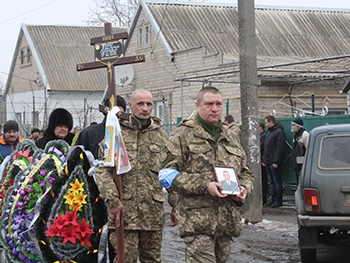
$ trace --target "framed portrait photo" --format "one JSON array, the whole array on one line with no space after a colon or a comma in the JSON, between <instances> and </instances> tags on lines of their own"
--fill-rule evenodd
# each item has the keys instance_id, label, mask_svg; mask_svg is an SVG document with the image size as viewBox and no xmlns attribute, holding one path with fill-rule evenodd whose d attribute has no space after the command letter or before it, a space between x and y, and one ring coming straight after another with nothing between
<instances>
[{"instance_id":1,"label":"framed portrait photo","mask_svg":"<svg viewBox=\"0 0 350 263\"><path fill-rule=\"evenodd\" d=\"M221 192L222 194L235 195L239 195L240 193L240 186L238 178L234 168L233 167L223 166L213 166L214 173L217 181L218 182L223 186L223 190Z\"/></svg>"}]
</instances>

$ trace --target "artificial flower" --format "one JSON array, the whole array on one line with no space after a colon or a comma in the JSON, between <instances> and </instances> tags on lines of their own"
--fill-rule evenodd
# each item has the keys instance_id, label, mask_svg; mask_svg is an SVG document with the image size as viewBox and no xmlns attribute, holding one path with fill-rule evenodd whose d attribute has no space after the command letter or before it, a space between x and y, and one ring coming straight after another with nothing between
<instances>
[{"instance_id":1,"label":"artificial flower","mask_svg":"<svg viewBox=\"0 0 350 263\"><path fill-rule=\"evenodd\" d=\"M12 262L39 263L43 262L37 249L36 241L35 243L32 238L34 234L34 213L37 203L40 207L40 202L45 199L43 195L51 187L50 178L45 177L50 171L52 179L57 177L56 165L59 164L63 166L63 161L55 155L43 154L41 149L38 149L32 153L38 157L30 158L33 163L26 163L28 169L24 170L23 165L24 158L22 154L17 153L16 162L13 162L8 169L7 178L5 179L6 183L13 184L8 187L8 192L4 195L4 207L6 207L5 213L1 214L0 225L5 231L4 237L0 237L1 244L5 247L5 251L8 262ZM51 235L55 233L53 229ZM28 157L30 155L24 154Z\"/></svg>"},{"instance_id":2,"label":"artificial flower","mask_svg":"<svg viewBox=\"0 0 350 263\"><path fill-rule=\"evenodd\" d=\"M85 218L82 218L82 220L80 224L79 223L79 227L78 231L80 232L80 236L83 238L87 237L85 236L91 236L89 235L94 233L92 229L90 228L90 224L87 222Z\"/></svg>"},{"instance_id":3,"label":"artificial flower","mask_svg":"<svg viewBox=\"0 0 350 263\"><path fill-rule=\"evenodd\" d=\"M84 183L85 182L80 183L77 178L74 183L70 183L71 187L71 190L75 191L73 192L84 191L83 187Z\"/></svg>"},{"instance_id":4,"label":"artificial flower","mask_svg":"<svg viewBox=\"0 0 350 263\"><path fill-rule=\"evenodd\" d=\"M76 228L72 227L68 228L64 228L61 233L61 235L64 239L63 240L63 244L66 244L68 241L72 243L72 244L76 244Z\"/></svg>"}]
</instances>

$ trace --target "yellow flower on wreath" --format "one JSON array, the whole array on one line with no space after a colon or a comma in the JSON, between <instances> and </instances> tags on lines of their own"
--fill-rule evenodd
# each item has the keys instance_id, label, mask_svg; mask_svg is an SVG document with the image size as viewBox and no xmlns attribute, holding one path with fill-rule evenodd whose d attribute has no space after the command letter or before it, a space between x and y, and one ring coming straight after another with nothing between
<instances>
[{"instance_id":1,"label":"yellow flower on wreath","mask_svg":"<svg viewBox=\"0 0 350 263\"><path fill-rule=\"evenodd\" d=\"M84 183L85 182L80 183L77 178L74 183L72 183L68 184L72 187L71 188L70 190L75 191L84 191L83 187Z\"/></svg>"},{"instance_id":2,"label":"yellow flower on wreath","mask_svg":"<svg viewBox=\"0 0 350 263\"><path fill-rule=\"evenodd\" d=\"M75 210L82 211L82 208L83 204L87 204L86 200L87 194L84 194L84 187L83 189L84 182L80 183L77 178L74 183L70 183L71 188L67 191L69 192L63 197L66 199L65 203L68 204L71 211Z\"/></svg>"}]
</instances>

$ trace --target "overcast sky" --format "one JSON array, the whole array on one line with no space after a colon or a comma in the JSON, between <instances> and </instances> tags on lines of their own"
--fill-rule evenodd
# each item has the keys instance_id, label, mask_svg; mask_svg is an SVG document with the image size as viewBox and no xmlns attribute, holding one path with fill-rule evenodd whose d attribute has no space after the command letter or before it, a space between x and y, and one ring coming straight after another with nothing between
<instances>
[{"instance_id":1,"label":"overcast sky","mask_svg":"<svg viewBox=\"0 0 350 263\"><path fill-rule=\"evenodd\" d=\"M85 25L89 17L89 10L92 0L2 0L0 7L0 34L1 38L0 59L0 82L5 83L9 72L21 24L55 25L59 24L66 25ZM301 7L339 8L345 9L350 9L350 0L295 0L291 1L275 0L255 0L255 5L263 5ZM230 2L236 4L238 1L220 0L211 0L210 2L218 2L216 3Z\"/></svg>"}]
</instances>

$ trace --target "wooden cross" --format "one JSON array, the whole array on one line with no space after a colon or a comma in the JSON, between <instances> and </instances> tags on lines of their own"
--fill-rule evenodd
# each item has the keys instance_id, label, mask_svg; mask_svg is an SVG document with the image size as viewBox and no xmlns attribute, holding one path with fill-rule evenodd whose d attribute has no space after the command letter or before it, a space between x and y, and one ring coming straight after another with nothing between
<instances>
[{"instance_id":1,"label":"wooden cross","mask_svg":"<svg viewBox=\"0 0 350 263\"><path fill-rule=\"evenodd\" d=\"M112 34L112 28L111 23L104 23L105 36L99 37L91 38L90 44L95 46L95 62L77 64L77 71L82 71L87 70L107 67L108 87L108 91L109 107L117 106L116 93L116 88L114 66L141 62L145 61L145 55L140 55L128 57L124 57L124 45L123 41L128 38L127 32L116 34ZM117 251L118 263L125 263L124 229L122 214L120 217L120 225L116 227ZM113 169L113 179L116 185L119 195L120 200L122 203L122 187L121 176L116 174L116 169ZM128 119L128 115L118 112L118 117ZM105 112L109 109L104 105L100 105L100 111Z\"/></svg>"},{"instance_id":2,"label":"wooden cross","mask_svg":"<svg viewBox=\"0 0 350 263\"><path fill-rule=\"evenodd\" d=\"M82 71L101 68L107 67L108 89L109 106L111 107L116 106L116 92L115 75L114 66L137 63L145 61L145 55L139 55L127 57L124 57L124 45L123 40L128 38L127 32L112 34L112 28L111 23L104 23L105 36L92 38L91 37L90 44L95 46L95 62L92 62L77 64L77 71ZM105 106L100 105L100 111L106 111Z\"/></svg>"}]
</instances>

